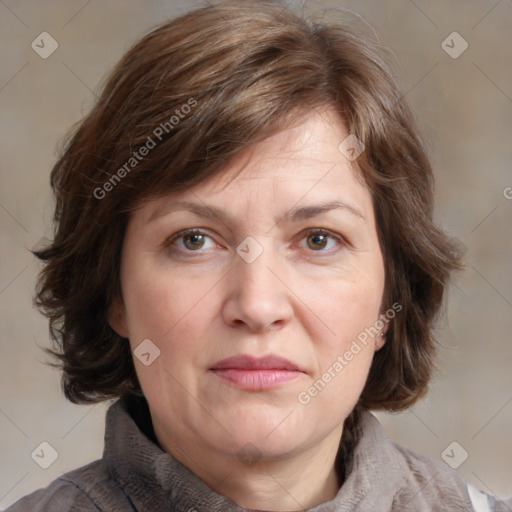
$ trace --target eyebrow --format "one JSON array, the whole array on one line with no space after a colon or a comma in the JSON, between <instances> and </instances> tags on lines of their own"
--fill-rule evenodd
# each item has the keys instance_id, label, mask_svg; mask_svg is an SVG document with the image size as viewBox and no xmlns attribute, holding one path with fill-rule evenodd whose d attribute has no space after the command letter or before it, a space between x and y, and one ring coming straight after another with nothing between
<instances>
[{"instance_id":1,"label":"eyebrow","mask_svg":"<svg viewBox=\"0 0 512 512\"><path fill-rule=\"evenodd\" d=\"M214 206L187 201L178 201L166 204L154 211L148 220L149 222L174 211L188 211L202 217L219 221L226 224L232 220L231 216L223 210ZM288 222L296 222L314 217L331 210L340 209L349 213L363 220L367 220L358 208L346 202L336 200L328 202L293 208L288 211L280 218L279 222L283 221Z\"/></svg>"}]
</instances>

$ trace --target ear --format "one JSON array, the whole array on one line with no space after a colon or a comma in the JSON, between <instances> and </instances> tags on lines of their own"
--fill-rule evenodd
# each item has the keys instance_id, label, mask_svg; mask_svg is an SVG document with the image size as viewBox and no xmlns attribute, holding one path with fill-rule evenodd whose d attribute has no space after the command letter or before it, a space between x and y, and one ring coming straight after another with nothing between
<instances>
[{"instance_id":1,"label":"ear","mask_svg":"<svg viewBox=\"0 0 512 512\"><path fill-rule=\"evenodd\" d=\"M124 338L128 338L128 331L126 319L126 309L122 300L122 298L118 298L114 299L108 309L107 315L107 319L112 329L120 336Z\"/></svg>"},{"instance_id":2,"label":"ear","mask_svg":"<svg viewBox=\"0 0 512 512\"><path fill-rule=\"evenodd\" d=\"M381 349L384 345L386 340L384 332L380 332L376 337L375 342L375 351L377 351Z\"/></svg>"},{"instance_id":3,"label":"ear","mask_svg":"<svg viewBox=\"0 0 512 512\"><path fill-rule=\"evenodd\" d=\"M384 315L380 315L380 319L384 324L384 326L380 331L375 338L375 351L377 351L381 349L384 345L386 341L386 337L389 326L389 319Z\"/></svg>"}]
</instances>

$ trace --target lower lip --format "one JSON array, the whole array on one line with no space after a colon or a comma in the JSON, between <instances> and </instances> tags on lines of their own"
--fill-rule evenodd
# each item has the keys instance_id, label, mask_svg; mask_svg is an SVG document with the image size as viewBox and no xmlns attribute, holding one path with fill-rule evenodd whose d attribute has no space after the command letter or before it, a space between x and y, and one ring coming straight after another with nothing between
<instances>
[{"instance_id":1,"label":"lower lip","mask_svg":"<svg viewBox=\"0 0 512 512\"><path fill-rule=\"evenodd\" d=\"M303 373L299 371L273 369L261 370L233 369L219 369L213 371L217 376L241 389L254 391L259 390L272 389L297 378Z\"/></svg>"}]
</instances>

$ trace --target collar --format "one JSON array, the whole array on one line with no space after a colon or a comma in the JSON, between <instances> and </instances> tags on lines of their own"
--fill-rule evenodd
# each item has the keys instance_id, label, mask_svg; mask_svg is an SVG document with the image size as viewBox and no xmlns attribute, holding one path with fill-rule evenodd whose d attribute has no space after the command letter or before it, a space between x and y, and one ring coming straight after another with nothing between
<instances>
[{"instance_id":1,"label":"collar","mask_svg":"<svg viewBox=\"0 0 512 512\"><path fill-rule=\"evenodd\" d=\"M110 406L107 414L104 457L114 478L137 508L156 512L167 510L206 512L247 512L245 508L239 506L228 498L217 493L188 469L159 446L152 427L148 404L143 396L128 394ZM404 483L403 471L396 456L396 449L388 439L378 420L368 411L358 409L353 429L354 445L350 461L346 468L346 478L338 493L332 500L310 508L307 512L347 512L377 510L391 510L394 497L397 491Z\"/></svg>"}]
</instances>

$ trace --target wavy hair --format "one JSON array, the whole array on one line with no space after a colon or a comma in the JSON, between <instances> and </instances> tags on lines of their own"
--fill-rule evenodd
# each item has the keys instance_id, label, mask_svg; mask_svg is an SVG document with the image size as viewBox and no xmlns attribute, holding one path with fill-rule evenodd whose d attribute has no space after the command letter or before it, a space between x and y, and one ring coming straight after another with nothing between
<instances>
[{"instance_id":1,"label":"wavy hair","mask_svg":"<svg viewBox=\"0 0 512 512\"><path fill-rule=\"evenodd\" d=\"M130 212L146 200L191 187L221 171L242 150L289 126L313 109L328 106L335 110L366 148L354 164L372 194L379 238L385 265L385 283L382 312L398 302L403 308L390 323L384 347L376 353L359 404L370 409L400 410L409 406L425 393L432 370L436 344L433 329L452 270L462 268L456 248L433 220L433 171L412 114L390 71L377 41L351 28L354 21L327 21L299 16L275 2L247 1L223 1L191 11L156 28L129 49L105 81L101 94L89 114L75 127L51 173L51 183L56 200L54 241L48 247L34 252L43 262L34 302L48 318L54 346L48 349L62 369L64 395L74 403L95 402L140 390L128 341L114 332L107 321L108 308L121 293L119 269L123 239Z\"/></svg>"}]
</instances>

